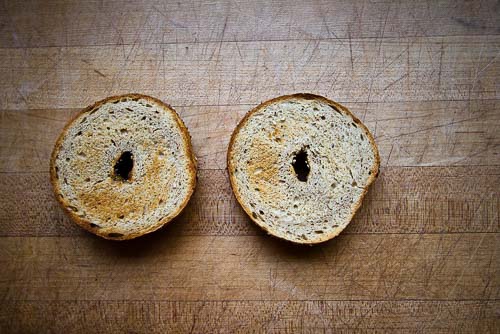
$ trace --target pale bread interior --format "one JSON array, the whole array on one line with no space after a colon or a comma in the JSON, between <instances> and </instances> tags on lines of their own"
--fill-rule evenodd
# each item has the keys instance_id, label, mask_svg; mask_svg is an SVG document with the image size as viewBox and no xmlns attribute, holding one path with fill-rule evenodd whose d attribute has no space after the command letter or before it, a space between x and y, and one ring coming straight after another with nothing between
<instances>
[{"instance_id":1,"label":"pale bread interior","mask_svg":"<svg viewBox=\"0 0 500 334\"><path fill-rule=\"evenodd\" d=\"M234 133L228 152L228 166L233 189L242 206L256 223L275 236L298 243L316 243L330 239L342 231L350 221L358 207L366 189L376 176L378 169L378 152L371 136L366 128L346 110L339 106L332 105L320 98L305 98L298 96L290 96L262 106L251 112ZM294 160L301 151L307 153L307 161L309 168L306 181L300 180L293 165Z\"/></svg>"},{"instance_id":2,"label":"pale bread interior","mask_svg":"<svg viewBox=\"0 0 500 334\"><path fill-rule=\"evenodd\" d=\"M157 229L177 215L192 193L195 181L194 161L191 155L190 142L184 126L174 111L150 98L144 97L125 96L110 100L78 116L67 129L56 146L52 164L56 193L62 203L79 224L96 234L112 239L129 239ZM118 160L124 152L131 152L133 163L128 179L119 178L114 168Z\"/></svg>"}]
</instances>

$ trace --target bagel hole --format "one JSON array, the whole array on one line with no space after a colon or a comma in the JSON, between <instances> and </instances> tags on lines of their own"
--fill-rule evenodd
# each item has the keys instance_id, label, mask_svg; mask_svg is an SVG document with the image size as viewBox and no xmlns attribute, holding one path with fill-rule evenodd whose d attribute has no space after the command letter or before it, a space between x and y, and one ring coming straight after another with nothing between
<instances>
[{"instance_id":1,"label":"bagel hole","mask_svg":"<svg viewBox=\"0 0 500 334\"><path fill-rule=\"evenodd\" d=\"M124 151L116 161L113 168L114 172L115 179L126 181L130 180L132 175L132 171L134 164L133 156L132 152L128 151Z\"/></svg>"},{"instance_id":2,"label":"bagel hole","mask_svg":"<svg viewBox=\"0 0 500 334\"><path fill-rule=\"evenodd\" d=\"M299 152L295 153L295 154L292 160L292 165L296 175L299 181L304 182L306 182L310 171L310 167L308 161L308 156L307 151L303 147Z\"/></svg>"}]
</instances>

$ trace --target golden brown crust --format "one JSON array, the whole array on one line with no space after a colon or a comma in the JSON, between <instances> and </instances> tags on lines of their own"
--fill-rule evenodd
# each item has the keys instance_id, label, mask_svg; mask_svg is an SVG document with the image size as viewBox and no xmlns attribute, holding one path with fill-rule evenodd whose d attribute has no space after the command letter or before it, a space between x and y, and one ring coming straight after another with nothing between
<instances>
[{"instance_id":1,"label":"golden brown crust","mask_svg":"<svg viewBox=\"0 0 500 334\"><path fill-rule=\"evenodd\" d=\"M316 100L321 101L329 105L334 109L344 113L353 118L354 122L363 128L366 133L375 154L375 160L373 168L371 170L371 175L368 180L363 192L351 213L349 220L350 222L360 207L363 199L367 192L369 187L375 180L378 177L380 165L380 156L373 137L368 128L355 116L345 107L338 103L321 96L307 93L296 93L296 94L280 96L264 102L260 104L248 112L239 123L233 132L228 146L227 155L227 165L230 182L235 197L252 221L269 234L280 239L292 242L298 244L312 245L321 243L336 237L343 229L338 228L334 230L330 234L326 233L317 239L313 240L302 240L304 241L292 240L283 238L276 234L265 225L261 224L261 222L253 217L251 209L245 205L237 190L235 176L233 172L234 168L231 157L235 138L240 130L254 113L274 103L295 99Z\"/></svg>"},{"instance_id":2,"label":"golden brown crust","mask_svg":"<svg viewBox=\"0 0 500 334\"><path fill-rule=\"evenodd\" d=\"M52 153L50 163L50 178L54 191L55 196L67 215L78 225L90 232L106 239L113 240L129 240L154 231L164 226L180 214L187 204L194 191L196 184L196 175L197 163L196 158L192 149L191 138L187 128L178 114L170 105L165 103L158 99L146 95L134 93L108 97L93 104L85 108L71 119L64 127L55 144ZM157 224L151 226L151 227L135 233L114 237L112 237L113 231L108 230L105 234L91 228L91 222L75 215L73 211L69 209L69 203L59 195L61 192L57 180L55 165L57 155L64 139L69 129L78 118L82 115L100 107L107 103L119 100L124 98L148 100L171 112L173 115L181 131L184 140L186 144L186 155L190 157L189 172L192 181L189 185L189 191L188 195L175 212L164 218Z\"/></svg>"}]
</instances>

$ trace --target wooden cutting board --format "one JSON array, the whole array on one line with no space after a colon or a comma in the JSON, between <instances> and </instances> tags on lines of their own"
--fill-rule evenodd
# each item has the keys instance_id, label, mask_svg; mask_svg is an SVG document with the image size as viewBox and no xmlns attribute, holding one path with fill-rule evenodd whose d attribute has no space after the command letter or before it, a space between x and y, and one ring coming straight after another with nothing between
<instances>
[{"instance_id":1,"label":"wooden cutting board","mask_svg":"<svg viewBox=\"0 0 500 334\"><path fill-rule=\"evenodd\" d=\"M500 112L499 93L500 8L496 1L385 2L351 1L263 1L205 2L135 1L57 1L3 2L0 9L0 332L128 333L173 332L289 332L498 332L500 328ZM245 113L263 100L297 91L324 95L347 106L371 129L381 152L382 172L352 223L338 238L317 247L297 247L268 237L250 222L232 195L226 172L225 155L230 134ZM112 242L99 239L72 224L54 201L48 175L48 161L55 139L67 121L82 108L106 96L136 91L155 96L173 105L189 128L200 167L198 188L184 213L165 229L130 242Z\"/></svg>"}]
</instances>

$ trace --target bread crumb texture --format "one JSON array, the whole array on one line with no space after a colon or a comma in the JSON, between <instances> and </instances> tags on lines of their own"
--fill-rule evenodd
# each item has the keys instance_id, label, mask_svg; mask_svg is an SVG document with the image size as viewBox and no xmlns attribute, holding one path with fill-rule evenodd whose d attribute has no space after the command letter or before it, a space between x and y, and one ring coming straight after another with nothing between
<instances>
[{"instance_id":1,"label":"bread crumb texture","mask_svg":"<svg viewBox=\"0 0 500 334\"><path fill-rule=\"evenodd\" d=\"M228 165L232 187L238 200L254 222L273 235L297 243L313 244L333 238L345 228L358 208L366 190L378 173L379 161L378 152L372 137L367 128L344 107L322 97L306 94L296 94L275 99L264 103L247 114L233 134L228 153Z\"/></svg>"},{"instance_id":2,"label":"bread crumb texture","mask_svg":"<svg viewBox=\"0 0 500 334\"><path fill-rule=\"evenodd\" d=\"M51 163L51 173L55 191L59 201L77 223L91 232L109 239L130 239L157 229L176 216L186 204L193 191L195 182L195 163L187 130L175 111L158 100L143 95L126 95L106 99L83 111L67 126L55 146Z\"/></svg>"}]
</instances>

